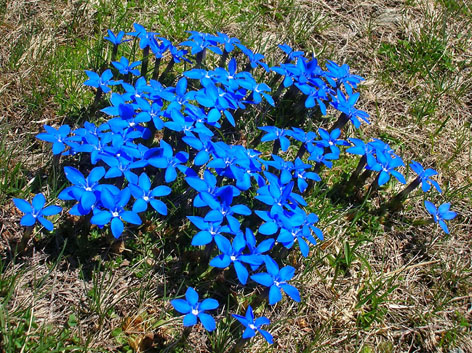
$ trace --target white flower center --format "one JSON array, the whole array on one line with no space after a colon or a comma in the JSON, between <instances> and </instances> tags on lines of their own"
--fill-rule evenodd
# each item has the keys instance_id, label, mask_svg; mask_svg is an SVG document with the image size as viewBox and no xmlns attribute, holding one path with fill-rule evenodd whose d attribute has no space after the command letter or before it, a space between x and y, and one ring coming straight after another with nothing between
<instances>
[{"instance_id":1,"label":"white flower center","mask_svg":"<svg viewBox=\"0 0 472 353\"><path fill-rule=\"evenodd\" d=\"M119 217L119 213L115 211L116 212L112 212L112 216L115 217Z\"/></svg>"},{"instance_id":2,"label":"white flower center","mask_svg":"<svg viewBox=\"0 0 472 353\"><path fill-rule=\"evenodd\" d=\"M199 311L196 309L192 309L192 314L196 316L197 314L198 316Z\"/></svg>"},{"instance_id":3,"label":"white flower center","mask_svg":"<svg viewBox=\"0 0 472 353\"><path fill-rule=\"evenodd\" d=\"M149 197L147 196L143 196L143 200L147 202L148 200L149 202Z\"/></svg>"},{"instance_id":4,"label":"white flower center","mask_svg":"<svg viewBox=\"0 0 472 353\"><path fill-rule=\"evenodd\" d=\"M233 255L229 258L232 259L230 260L234 262L236 259L237 258Z\"/></svg>"},{"instance_id":5,"label":"white flower center","mask_svg":"<svg viewBox=\"0 0 472 353\"><path fill-rule=\"evenodd\" d=\"M247 326L253 330L256 330L257 329L255 325L251 323L252 324L250 324Z\"/></svg>"}]
</instances>

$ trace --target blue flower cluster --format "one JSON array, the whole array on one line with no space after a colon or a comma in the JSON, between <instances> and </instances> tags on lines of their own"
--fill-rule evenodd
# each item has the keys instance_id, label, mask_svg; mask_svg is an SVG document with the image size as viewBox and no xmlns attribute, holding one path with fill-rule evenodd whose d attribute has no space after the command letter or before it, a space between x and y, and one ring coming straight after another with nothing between
<instances>
[{"instance_id":1,"label":"blue flower cluster","mask_svg":"<svg viewBox=\"0 0 472 353\"><path fill-rule=\"evenodd\" d=\"M237 112L266 101L271 107L276 105L269 86L256 80L251 71L260 70L282 76L281 88L296 87L304 96L305 108L317 107L324 116L329 107L339 111L345 122L351 121L356 129L361 121L368 122L368 114L355 106L360 94L355 91L362 78L349 72L349 67L328 61L323 71L316 58L308 58L284 44L279 47L288 57L280 66L270 67L264 62L264 56L248 49L237 40L219 32L215 35L191 31L188 39L176 46L155 32L149 32L141 25L135 23L133 32L115 34L110 30L105 38L113 44L116 53L118 46L134 38L145 52L151 51L156 60L154 71L158 71L158 60L171 56L170 64L196 61L196 67L182 73L173 86L145 77L144 60L131 63L124 57L111 63L116 70L109 69L100 74L86 70L88 80L83 83L107 95L110 105L100 111L110 119L98 125L88 122L75 130L65 124L57 129L46 125L37 138L52 143L53 155L69 156L87 154L91 168L84 174L74 167L66 166L64 172L71 185L60 193L59 199L74 202L68 213L78 216L90 215L90 222L101 228L109 224L115 239L122 235L127 224L138 225L142 224L141 214L151 208L164 217L169 212L162 198L172 193L171 184L180 178L185 180L193 194L193 207L200 209L200 216L188 216L188 220L198 229L192 240L193 246L215 246L217 250L209 265L220 269L233 268L240 285L246 285L249 280L268 288L269 305L279 303L283 293L296 302L301 300L300 293L291 282L296 273L292 266L280 266L272 254L275 247L290 249L297 247L305 258L309 255L310 248L323 239L323 232L317 227L318 215L306 211L307 203L303 196L310 184L321 180L318 171L323 165L331 169L334 160L340 158L341 146L349 147L346 152L363 156L361 167L378 173L378 186L387 183L392 175L403 184L407 180L396 170L405 164L384 141L376 140L366 143L358 139L341 140L341 125L329 130L306 131L300 127L259 126L264 133L260 142L277 142L284 153L292 147L300 152L293 162L278 155L276 148L270 158L250 147L226 142L220 129L226 121L234 127L245 123ZM199 320L208 331L215 329L215 320L204 311L216 309L219 303L213 299L198 300L198 293L192 288L187 288L186 299L174 299L171 305L184 316L184 326L192 326ZM44 208L44 198L35 197L32 206L24 200L15 199L16 206L25 213L22 224L31 226L37 218L48 230L53 228L42 216L58 213L58 209ZM258 331L271 344L272 336L260 327L270 322L264 317L254 319L252 308L248 308L245 316L232 315L246 327L242 338L253 337ZM416 172L425 192L433 185L440 192L439 186L431 177L436 173L414 162L410 166ZM219 62L228 64L211 69L203 63L208 52L221 56ZM444 229L444 219L451 219L453 214L441 206L433 215ZM305 150L309 155L307 159L303 157ZM229 56L239 50L238 55Z\"/></svg>"}]
</instances>

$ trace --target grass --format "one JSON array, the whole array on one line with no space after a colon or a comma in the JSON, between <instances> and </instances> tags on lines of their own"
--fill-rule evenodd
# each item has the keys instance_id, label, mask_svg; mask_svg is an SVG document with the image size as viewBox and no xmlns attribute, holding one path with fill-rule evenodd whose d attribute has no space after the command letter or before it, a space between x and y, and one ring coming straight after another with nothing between
<instances>
[{"instance_id":1,"label":"grass","mask_svg":"<svg viewBox=\"0 0 472 353\"><path fill-rule=\"evenodd\" d=\"M400 352L405 351L448 352L456 348L471 352L471 185L471 81L471 8L465 2L454 0L418 1L390 4L380 0L359 4L339 0L316 3L298 0L224 2L195 0L162 2L154 1L0 2L0 35L5 40L0 50L1 133L0 148L0 234L0 347L7 352L171 351L226 352L240 339L241 327L227 319L230 306L243 312L249 303L273 321L270 329L277 343L271 348L259 338L246 343L244 352ZM246 45L267 55L269 62L276 63L282 57L274 48L283 42L326 59L348 63L354 72L368 79L362 88L360 102L371 115L372 126L364 129L362 138L381 137L408 159L418 160L438 170L445 194L435 201L450 200L460 216L451 225L451 235L445 236L434 226L421 222L428 216L421 210L422 194L411 195L403 211L393 218L371 215L381 201L377 198L363 200L366 190L361 188L359 199L345 200L328 190L345 181L345 172L353 169L358 161L350 157L336 162L332 172L322 171L327 184L315 188L308 206L319 215L326 240L313 249L307 259L301 259L291 253L286 261L297 268L296 283L304 299L298 306L287 300L272 308L259 302L264 293L250 287L242 300L231 273L205 269L195 265L203 255L189 244L194 231L184 220L170 226L163 219L153 219L118 243L110 242L110 235L80 223L73 227L73 218L65 215L58 222L65 225L51 234L37 232L28 245L26 255L15 255L15 246L21 238L20 216L10 202L11 197L23 197L44 190L52 199L63 186L63 179L57 179L47 148L33 138L44 124L55 125L66 122L75 126L94 118L87 109L94 95L82 86L84 69L101 70L112 53L102 38L108 28L128 31L136 21L179 43L186 37L186 30L210 31L218 30L240 38ZM175 320L168 300L183 295L187 284L196 285L194 275L199 275L198 284L220 300L218 329L208 336L200 329L193 330L186 341L180 320ZM385 193L394 193L398 186L391 182ZM170 210L177 217L178 207Z\"/></svg>"}]
</instances>

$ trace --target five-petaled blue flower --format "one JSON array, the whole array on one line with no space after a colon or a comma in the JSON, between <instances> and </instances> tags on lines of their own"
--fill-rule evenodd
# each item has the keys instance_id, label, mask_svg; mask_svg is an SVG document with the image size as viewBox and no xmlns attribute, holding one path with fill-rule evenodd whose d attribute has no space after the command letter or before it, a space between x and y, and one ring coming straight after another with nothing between
<instances>
[{"instance_id":1,"label":"five-petaled blue flower","mask_svg":"<svg viewBox=\"0 0 472 353\"><path fill-rule=\"evenodd\" d=\"M287 281L293 278L295 270L292 266L286 266L279 270L279 267L273 259L266 255L264 260L266 267L268 273L258 273L251 276L251 279L260 284L267 287L270 287L269 294L269 304L273 305L280 301L282 298L281 290L284 290L285 293L296 302L300 302L300 295L297 289L293 286L288 284Z\"/></svg>"},{"instance_id":2,"label":"five-petaled blue flower","mask_svg":"<svg viewBox=\"0 0 472 353\"><path fill-rule=\"evenodd\" d=\"M441 189L439 185L435 180L431 179L431 176L439 174L435 170L430 168L424 169L422 165L418 162L412 161L410 164L411 169L418 175L417 180L421 182L423 192L426 192L430 190L431 186L434 186L439 193L442 193Z\"/></svg>"},{"instance_id":3,"label":"five-petaled blue flower","mask_svg":"<svg viewBox=\"0 0 472 353\"><path fill-rule=\"evenodd\" d=\"M450 234L448 228L444 220L450 220L456 217L457 213L453 211L450 211L450 203L445 203L441 205L437 208L432 202L425 200L424 203L427 210L433 217L434 221L439 224L446 234Z\"/></svg>"},{"instance_id":4,"label":"five-petaled blue flower","mask_svg":"<svg viewBox=\"0 0 472 353\"><path fill-rule=\"evenodd\" d=\"M261 329L261 326L270 324L270 320L265 317L261 317L254 319L253 308L249 305L246 312L245 316L234 314L231 315L247 328L244 330L242 337L244 339L250 338L256 335L256 332L259 332L266 340L269 344L273 344L273 338L271 334L265 330Z\"/></svg>"},{"instance_id":5,"label":"five-petaled blue flower","mask_svg":"<svg viewBox=\"0 0 472 353\"><path fill-rule=\"evenodd\" d=\"M198 301L199 297L197 292L193 288L189 287L186 292L185 297L187 299L175 299L171 301L171 303L175 310L185 315L183 321L184 326L194 326L197 322L197 318L199 319L204 327L208 331L213 331L216 327L216 323L212 316L204 312L208 310L213 310L217 308L219 304L217 300L209 298L200 302Z\"/></svg>"},{"instance_id":6,"label":"five-petaled blue flower","mask_svg":"<svg viewBox=\"0 0 472 353\"><path fill-rule=\"evenodd\" d=\"M32 226L38 221L49 231L53 231L53 223L43 217L50 216L58 214L62 209L61 207L53 205L45 207L44 206L46 202L45 198L43 194L38 194L34 196L31 204L25 200L17 198L13 198L14 203L19 210L26 214L21 218L20 224L24 226Z\"/></svg>"},{"instance_id":7,"label":"five-petaled blue flower","mask_svg":"<svg viewBox=\"0 0 472 353\"><path fill-rule=\"evenodd\" d=\"M60 126L57 130L50 126L44 124L45 133L39 133L36 137L37 139L48 142L53 143L52 149L54 156L64 151L66 147L65 144L71 130L69 125L64 125Z\"/></svg>"}]
</instances>

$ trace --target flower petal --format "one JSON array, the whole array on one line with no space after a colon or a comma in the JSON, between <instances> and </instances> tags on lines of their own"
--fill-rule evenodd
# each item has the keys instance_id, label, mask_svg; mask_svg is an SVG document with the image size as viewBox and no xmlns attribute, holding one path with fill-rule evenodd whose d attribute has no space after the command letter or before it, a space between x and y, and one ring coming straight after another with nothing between
<instances>
[{"instance_id":1,"label":"flower petal","mask_svg":"<svg viewBox=\"0 0 472 353\"><path fill-rule=\"evenodd\" d=\"M208 314L204 313L200 313L199 312L198 317L206 330L210 332L214 330L216 328L216 324L214 319L213 318L213 317Z\"/></svg>"},{"instance_id":2,"label":"flower petal","mask_svg":"<svg viewBox=\"0 0 472 353\"><path fill-rule=\"evenodd\" d=\"M180 299L174 299L176 300L171 300L171 304L174 308L174 309L180 313L185 314L189 313L192 309L186 300Z\"/></svg>"},{"instance_id":3,"label":"flower petal","mask_svg":"<svg viewBox=\"0 0 472 353\"><path fill-rule=\"evenodd\" d=\"M189 287L186 292L185 296L189 304L193 307L197 304L199 297L197 292L191 287Z\"/></svg>"},{"instance_id":4,"label":"flower petal","mask_svg":"<svg viewBox=\"0 0 472 353\"><path fill-rule=\"evenodd\" d=\"M209 298L202 301L199 306L199 310L205 311L208 310L212 310L216 309L219 305L218 301L214 299L210 298Z\"/></svg>"},{"instance_id":5,"label":"flower petal","mask_svg":"<svg viewBox=\"0 0 472 353\"><path fill-rule=\"evenodd\" d=\"M25 200L16 198L13 198L13 201L15 205L21 212L26 213L32 213L33 210L31 204Z\"/></svg>"}]
</instances>

